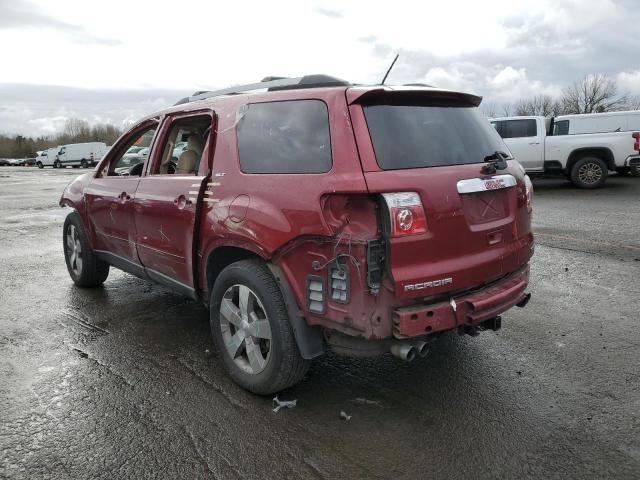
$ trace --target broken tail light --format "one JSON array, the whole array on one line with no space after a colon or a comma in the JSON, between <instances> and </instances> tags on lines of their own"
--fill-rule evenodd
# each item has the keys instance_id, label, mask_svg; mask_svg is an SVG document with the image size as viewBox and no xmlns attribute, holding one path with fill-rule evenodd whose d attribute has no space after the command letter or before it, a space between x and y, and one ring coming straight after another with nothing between
<instances>
[{"instance_id":1,"label":"broken tail light","mask_svg":"<svg viewBox=\"0 0 640 480\"><path fill-rule=\"evenodd\" d=\"M424 209L419 195L415 192L400 192L396 193L386 193L382 194L388 208L390 216L391 232L391 237L399 237L424 233L427 231L427 224Z\"/></svg>"}]
</instances>

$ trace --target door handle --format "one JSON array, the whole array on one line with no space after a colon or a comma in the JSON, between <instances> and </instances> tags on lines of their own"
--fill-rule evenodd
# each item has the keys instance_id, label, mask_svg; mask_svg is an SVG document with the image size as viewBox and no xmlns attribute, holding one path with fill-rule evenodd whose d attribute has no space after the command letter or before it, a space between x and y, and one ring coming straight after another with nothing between
<instances>
[{"instance_id":1,"label":"door handle","mask_svg":"<svg viewBox=\"0 0 640 480\"><path fill-rule=\"evenodd\" d=\"M539 142L530 142L529 145L538 145L541 143Z\"/></svg>"},{"instance_id":2,"label":"door handle","mask_svg":"<svg viewBox=\"0 0 640 480\"><path fill-rule=\"evenodd\" d=\"M180 209L182 209L188 206L192 205L193 202L184 195L180 195L174 199L174 204Z\"/></svg>"},{"instance_id":3,"label":"door handle","mask_svg":"<svg viewBox=\"0 0 640 480\"><path fill-rule=\"evenodd\" d=\"M120 202L123 203L124 203L130 200L131 198L131 196L125 192L122 192L119 196Z\"/></svg>"}]
</instances>

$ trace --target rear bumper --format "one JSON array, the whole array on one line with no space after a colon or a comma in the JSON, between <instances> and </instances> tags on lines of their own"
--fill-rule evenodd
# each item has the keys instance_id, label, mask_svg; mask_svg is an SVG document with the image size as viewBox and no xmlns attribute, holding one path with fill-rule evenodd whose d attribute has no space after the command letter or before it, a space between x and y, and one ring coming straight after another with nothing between
<instances>
[{"instance_id":1,"label":"rear bumper","mask_svg":"<svg viewBox=\"0 0 640 480\"><path fill-rule=\"evenodd\" d=\"M528 285L529 277L529 265L527 264L524 268L486 287L471 293L455 296L449 301L426 305L422 304L399 308L393 310L393 334L395 338L406 338L450 330L464 325L473 326L502 313L526 299L527 295L525 291Z\"/></svg>"}]
</instances>

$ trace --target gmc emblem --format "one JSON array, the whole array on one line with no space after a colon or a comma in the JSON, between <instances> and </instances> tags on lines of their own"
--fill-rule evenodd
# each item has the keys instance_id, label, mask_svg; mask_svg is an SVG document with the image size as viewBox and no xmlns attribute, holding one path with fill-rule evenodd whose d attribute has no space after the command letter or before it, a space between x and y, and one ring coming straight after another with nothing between
<instances>
[{"instance_id":1,"label":"gmc emblem","mask_svg":"<svg viewBox=\"0 0 640 480\"><path fill-rule=\"evenodd\" d=\"M488 190L494 190L499 189L506 188L505 182L501 179L493 179L489 180L485 180L485 188Z\"/></svg>"}]
</instances>

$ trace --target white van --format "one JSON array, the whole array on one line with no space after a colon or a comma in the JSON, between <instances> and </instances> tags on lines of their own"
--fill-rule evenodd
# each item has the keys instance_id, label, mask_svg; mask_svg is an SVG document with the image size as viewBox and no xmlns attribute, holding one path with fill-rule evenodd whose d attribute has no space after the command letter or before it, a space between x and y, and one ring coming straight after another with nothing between
<instances>
[{"instance_id":1,"label":"white van","mask_svg":"<svg viewBox=\"0 0 640 480\"><path fill-rule=\"evenodd\" d=\"M63 145L57 153L57 157L53 164L55 168L63 168L69 165L74 166L80 166L85 169L98 163L107 150L107 145L103 142L90 142L84 143Z\"/></svg>"},{"instance_id":2,"label":"white van","mask_svg":"<svg viewBox=\"0 0 640 480\"><path fill-rule=\"evenodd\" d=\"M43 168L46 166L54 166L56 159L57 154L61 147L62 146L57 146L59 147L50 148L46 150L39 152L36 158L36 166L39 168Z\"/></svg>"}]
</instances>

